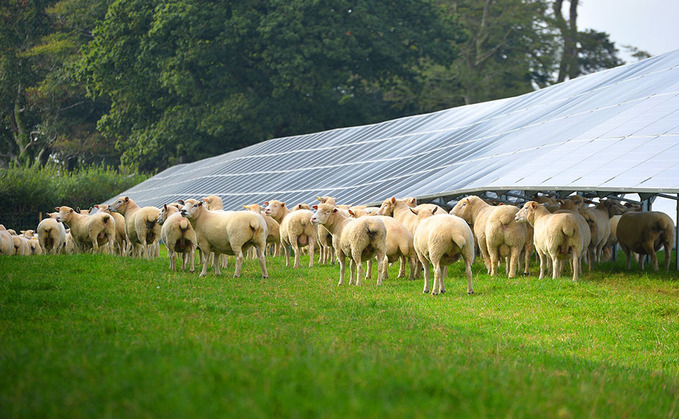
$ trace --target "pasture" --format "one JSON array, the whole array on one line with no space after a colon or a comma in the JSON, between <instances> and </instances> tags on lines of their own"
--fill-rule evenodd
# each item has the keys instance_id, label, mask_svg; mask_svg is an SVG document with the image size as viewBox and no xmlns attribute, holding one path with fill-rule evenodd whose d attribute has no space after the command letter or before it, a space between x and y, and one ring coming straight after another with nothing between
<instances>
[{"instance_id":1,"label":"pasture","mask_svg":"<svg viewBox=\"0 0 679 419\"><path fill-rule=\"evenodd\" d=\"M446 295L422 295L422 280L395 279L398 265L390 267L390 279L377 288L374 277L358 286L337 286L338 266L307 266L303 256L302 269L285 268L283 258L267 258L270 279L261 280L258 263L246 259L242 278L233 278L233 259L220 277L168 271L167 257L149 261L105 255L78 255L0 257L0 416L5 417L437 417L679 417L679 283L676 272L624 271L624 259L599 265L575 284L568 278L538 280L536 275L514 279L488 277L479 258L474 265L474 295L467 295L461 262L450 266Z\"/></svg>"}]
</instances>

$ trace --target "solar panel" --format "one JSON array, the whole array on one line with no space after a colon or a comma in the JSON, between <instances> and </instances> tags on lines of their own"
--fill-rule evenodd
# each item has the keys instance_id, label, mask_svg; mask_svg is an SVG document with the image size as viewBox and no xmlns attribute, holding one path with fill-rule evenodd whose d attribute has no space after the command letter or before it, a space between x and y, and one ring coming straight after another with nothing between
<instances>
[{"instance_id":1,"label":"solar panel","mask_svg":"<svg viewBox=\"0 0 679 419\"><path fill-rule=\"evenodd\" d=\"M341 203L376 204L389 197L413 196L427 200L439 197L449 200L461 194L483 191L592 191L618 193L679 193L679 50L636 63L584 76L525 95L366 125L269 140L249 147L191 163L172 167L123 193L142 205L160 206L178 199L197 198L214 193L223 199L225 209L241 209L242 205L276 199L292 204L316 202L315 196L332 195Z\"/></svg>"}]
</instances>

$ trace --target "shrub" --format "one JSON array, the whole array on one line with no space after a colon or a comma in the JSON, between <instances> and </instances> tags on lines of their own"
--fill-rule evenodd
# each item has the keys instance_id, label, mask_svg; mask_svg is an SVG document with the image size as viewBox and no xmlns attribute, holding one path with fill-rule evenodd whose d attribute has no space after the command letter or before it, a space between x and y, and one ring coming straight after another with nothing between
<instances>
[{"instance_id":1,"label":"shrub","mask_svg":"<svg viewBox=\"0 0 679 419\"><path fill-rule=\"evenodd\" d=\"M67 205L76 208L88 208L93 205L100 203L146 179L148 175L132 173L128 170L101 166L93 166L69 172L55 166L33 167L12 166L7 169L0 169L0 223L15 230L34 229L40 220L40 216L53 211L56 206Z\"/></svg>"}]
</instances>

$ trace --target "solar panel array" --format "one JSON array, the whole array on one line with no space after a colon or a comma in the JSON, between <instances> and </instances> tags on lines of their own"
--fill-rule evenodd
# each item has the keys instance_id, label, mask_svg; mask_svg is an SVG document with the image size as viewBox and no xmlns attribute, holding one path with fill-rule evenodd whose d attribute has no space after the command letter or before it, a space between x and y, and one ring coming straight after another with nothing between
<instances>
[{"instance_id":1,"label":"solar panel array","mask_svg":"<svg viewBox=\"0 0 679 419\"><path fill-rule=\"evenodd\" d=\"M484 191L545 191L617 193L679 193L679 50L636 63L588 75L518 97L465 106L368 125L269 140L246 148L188 164L174 166L123 193L142 205L160 206L178 199L197 198L213 194L223 198L225 209L240 209L243 205L277 199L291 204L316 202L315 196L332 195L341 203L374 204L392 196L400 197L413 196L425 201L437 198L448 201L459 195Z\"/></svg>"}]
</instances>

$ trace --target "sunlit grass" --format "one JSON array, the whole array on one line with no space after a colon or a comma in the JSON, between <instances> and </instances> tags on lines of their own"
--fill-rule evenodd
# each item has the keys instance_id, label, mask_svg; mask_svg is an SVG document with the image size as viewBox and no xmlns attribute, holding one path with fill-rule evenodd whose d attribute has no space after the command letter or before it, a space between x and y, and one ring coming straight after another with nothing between
<instances>
[{"instance_id":1,"label":"sunlit grass","mask_svg":"<svg viewBox=\"0 0 679 419\"><path fill-rule=\"evenodd\" d=\"M166 257L152 261L125 259L103 255L0 257L0 411L3 417L119 417L123 416L208 417L316 416L333 417L423 417L442 416L483 417L511 416L528 417L675 417L679 412L679 284L676 272L623 271L624 262L602 264L575 284L567 277L556 279L488 277L479 261L474 265L475 295L467 296L461 265L451 266L446 294L435 297L422 294L422 281L396 280L397 266L390 267L390 279L377 288L375 277L359 286L337 286L338 266L286 268L281 257L268 260L270 279L261 279L257 262L246 260L242 278L232 278L232 265L219 276L169 272Z\"/></svg>"}]
</instances>

